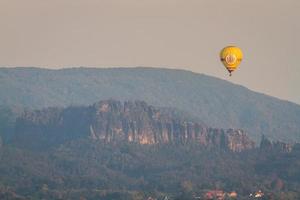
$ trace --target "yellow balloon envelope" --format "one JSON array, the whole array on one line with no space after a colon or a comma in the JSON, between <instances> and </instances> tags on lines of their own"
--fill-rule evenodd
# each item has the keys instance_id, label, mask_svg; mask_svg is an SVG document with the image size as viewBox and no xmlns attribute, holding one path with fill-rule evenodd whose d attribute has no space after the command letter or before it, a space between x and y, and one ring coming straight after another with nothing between
<instances>
[{"instance_id":1,"label":"yellow balloon envelope","mask_svg":"<svg viewBox=\"0 0 300 200\"><path fill-rule=\"evenodd\" d=\"M229 71L231 77L231 74L234 70L238 69L237 68L240 64L243 58L243 55L241 49L235 46L228 46L224 48L223 48L220 53L220 57L221 61L227 70Z\"/></svg>"}]
</instances>

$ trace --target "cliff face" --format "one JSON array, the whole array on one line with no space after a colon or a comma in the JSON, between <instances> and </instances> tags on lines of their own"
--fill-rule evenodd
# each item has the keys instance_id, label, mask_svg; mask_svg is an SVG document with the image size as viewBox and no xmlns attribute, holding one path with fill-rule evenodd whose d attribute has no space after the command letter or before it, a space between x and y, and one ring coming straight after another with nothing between
<instances>
[{"instance_id":1,"label":"cliff face","mask_svg":"<svg viewBox=\"0 0 300 200\"><path fill-rule=\"evenodd\" d=\"M206 146L211 146L224 148L228 148L234 151L241 151L245 149L249 149L254 147L254 143L250 140L242 130L228 129L229 130L209 128L202 124L192 122L182 121L182 120L161 112L157 109L151 106L149 106L144 102L126 102L123 104L117 101L103 101L94 105L95 112L93 113L92 122L90 125L90 138L104 140L108 142L116 140L125 140L131 142L136 142L142 144L168 143L170 142L177 143L198 142Z\"/></svg>"},{"instance_id":2,"label":"cliff face","mask_svg":"<svg viewBox=\"0 0 300 200\"><path fill-rule=\"evenodd\" d=\"M23 68L0 68L0 106L10 106L19 105L23 107L38 109L45 107L67 106L72 104L79 105L90 105L98 99L102 99L115 98L123 101L129 99L141 99L154 105L163 106L174 107L187 112L205 122L211 127L238 127L244 130L252 136L256 141L260 141L260 137L263 133L268 137L276 140L294 142L300 142L300 106L292 103L274 98L251 91L241 86L219 79L200 74L192 73L187 71L168 69L146 68L111 68L107 69L93 68L78 68L55 70L21 67ZM223 102L230 102L225 107Z\"/></svg>"},{"instance_id":3,"label":"cliff face","mask_svg":"<svg viewBox=\"0 0 300 200\"><path fill-rule=\"evenodd\" d=\"M269 151L282 152L287 153L291 152L293 148L293 144L289 143L285 143L280 141L272 141L267 138L263 135L261 140L260 147L261 150L271 152Z\"/></svg>"},{"instance_id":4,"label":"cliff face","mask_svg":"<svg viewBox=\"0 0 300 200\"><path fill-rule=\"evenodd\" d=\"M101 140L107 142L127 141L142 144L173 143L179 143L184 144L190 142L197 142L208 147L214 147L238 151L254 148L254 142L250 140L242 130L234 129L221 129L211 128L199 123L183 120L183 116L177 116L169 112L164 111L148 105L143 101L127 102L121 103L120 101L106 100L95 104L89 107L76 107L64 109L49 109L41 111L27 112L17 120L16 131L16 141L27 141L28 136L48 143L49 145L56 144L66 141L71 138L89 137L94 140ZM23 146L28 144L23 142Z\"/></svg>"}]
</instances>

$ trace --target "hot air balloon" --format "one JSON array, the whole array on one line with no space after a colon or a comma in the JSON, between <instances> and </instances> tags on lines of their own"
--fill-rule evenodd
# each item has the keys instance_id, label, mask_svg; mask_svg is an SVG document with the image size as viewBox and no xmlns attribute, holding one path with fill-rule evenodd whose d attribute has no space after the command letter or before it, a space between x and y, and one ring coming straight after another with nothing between
<instances>
[{"instance_id":1,"label":"hot air balloon","mask_svg":"<svg viewBox=\"0 0 300 200\"><path fill-rule=\"evenodd\" d=\"M224 48L223 48L220 53L220 59L223 64L230 74L230 76L233 74L231 74L234 70L238 69L237 68L240 64L243 58L243 55L241 49L235 46L228 46Z\"/></svg>"}]
</instances>

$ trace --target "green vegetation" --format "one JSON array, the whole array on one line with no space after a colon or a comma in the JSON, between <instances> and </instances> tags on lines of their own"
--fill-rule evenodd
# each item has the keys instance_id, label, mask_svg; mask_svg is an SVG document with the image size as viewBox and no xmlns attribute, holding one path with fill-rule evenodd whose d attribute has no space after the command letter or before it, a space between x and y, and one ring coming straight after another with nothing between
<instances>
[{"instance_id":1,"label":"green vegetation","mask_svg":"<svg viewBox=\"0 0 300 200\"><path fill-rule=\"evenodd\" d=\"M186 71L148 68L136 68L128 69L124 68L106 69L80 68L56 70L52 70L33 68L18 68L12 69L0 68L0 104L6 106L23 106L33 108L39 108L51 106L88 105L100 100L112 98L119 100L143 100L152 105L159 106L175 107L181 110L189 113L200 121L202 121L211 127L234 128L241 128L248 132L251 137L257 141L263 133L272 139L286 141L300 141L300 106L286 101L282 101L265 95L253 92L243 87L215 78Z\"/></svg>"},{"instance_id":2,"label":"green vegetation","mask_svg":"<svg viewBox=\"0 0 300 200\"><path fill-rule=\"evenodd\" d=\"M240 200L257 190L262 190L267 195L275 197L294 195L294 199L300 197L300 175L299 171L300 163L300 148L296 145L291 153L284 153L274 149L265 151L258 148L240 153L236 153L217 149L207 149L197 144L175 145L140 145L132 143L114 143L106 144L99 141L81 139L69 142L51 150L39 152L20 149L13 146L5 146L1 148L0 173L0 195L17 195L29 199L80 199L80 197L88 199L144 199L149 196L160 198L166 195L175 199L190 199L194 196L202 195L206 190L217 189L228 191L237 191Z\"/></svg>"},{"instance_id":3,"label":"green vegetation","mask_svg":"<svg viewBox=\"0 0 300 200\"><path fill-rule=\"evenodd\" d=\"M123 69L86 69L82 68L58 70L49 70L33 68L20 68L10 69L0 68L0 199L63 199L142 200L150 196L160 200L167 195L171 199L189 200L202 195L211 190L236 191L239 199L248 199L249 194L259 190L263 190L265 199L300 199L300 147L298 143L291 149L283 143L272 143L264 138L260 147L240 152L233 152L228 149L196 144L190 141L185 144L170 144L142 145L115 140L109 143L102 142L98 139L88 139L90 135L89 129L90 121L85 106L75 106L64 109L55 106L80 105L87 105L99 100L112 98L120 100L144 100L153 105L175 107L179 110L162 108L162 112L169 113L177 119L201 122L209 127L238 128L245 129L257 142L262 134L271 139L296 142L300 140L300 106L295 104L269 97L219 79L180 70L153 69L149 68ZM119 117L109 113L107 124L99 128L107 129ZM53 106L44 110L48 111L27 112L26 108L38 108ZM21 115L26 115L24 120L16 124L16 118ZM148 116L147 112L140 116ZM107 118L92 118L102 120Z\"/></svg>"}]
</instances>

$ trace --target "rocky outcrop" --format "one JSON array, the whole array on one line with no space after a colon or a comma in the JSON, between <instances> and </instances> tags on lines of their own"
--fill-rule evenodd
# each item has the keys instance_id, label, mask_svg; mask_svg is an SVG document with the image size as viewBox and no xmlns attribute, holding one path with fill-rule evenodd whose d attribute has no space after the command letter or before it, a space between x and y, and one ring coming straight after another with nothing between
<instances>
[{"instance_id":1,"label":"rocky outcrop","mask_svg":"<svg viewBox=\"0 0 300 200\"><path fill-rule=\"evenodd\" d=\"M223 148L228 148L234 151L241 151L245 149L250 149L254 147L254 142L250 140L242 130L232 129L225 130L223 129L209 128L202 124L191 122L181 120L178 116L173 116L169 114L162 112L158 109L152 106L148 106L145 102L139 101L122 103L118 101L108 100L110 101L102 101L94 105L94 111L91 124L90 125L90 138L95 139L104 140L108 142L118 140L122 140L144 144L169 143L180 143L197 142L206 146L211 146Z\"/></svg>"},{"instance_id":2,"label":"rocky outcrop","mask_svg":"<svg viewBox=\"0 0 300 200\"><path fill-rule=\"evenodd\" d=\"M175 143L182 144L192 142L196 142L208 147L213 147L238 151L254 148L254 142L249 139L243 130L235 129L224 129L210 128L201 123L183 120L184 116L174 114L174 112L168 112L167 109L159 109L148 105L142 101L128 101L123 103L119 101L111 100L105 100L88 107L71 107L64 109L49 109L41 111L27 112L17 120L16 132L16 141L21 140L26 141L26 138L38 138L42 141L46 141L50 146L59 143L75 138L84 137L88 137L94 140L99 140L107 142L113 142L124 141L142 144Z\"/></svg>"},{"instance_id":3,"label":"rocky outcrop","mask_svg":"<svg viewBox=\"0 0 300 200\"><path fill-rule=\"evenodd\" d=\"M249 138L245 132L241 130L238 130L230 129L227 131L228 143L229 150L230 149L233 151L240 152L246 149L251 149L255 147L255 143L251 140Z\"/></svg>"},{"instance_id":4,"label":"rocky outcrop","mask_svg":"<svg viewBox=\"0 0 300 200\"><path fill-rule=\"evenodd\" d=\"M264 151L273 151L287 153L291 152L293 148L293 144L283 142L279 141L271 141L271 140L267 138L263 135L261 141L260 145L260 149Z\"/></svg>"}]
</instances>

